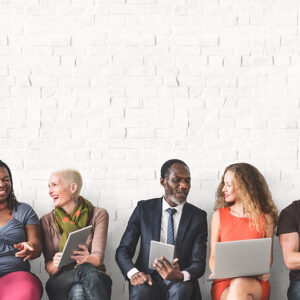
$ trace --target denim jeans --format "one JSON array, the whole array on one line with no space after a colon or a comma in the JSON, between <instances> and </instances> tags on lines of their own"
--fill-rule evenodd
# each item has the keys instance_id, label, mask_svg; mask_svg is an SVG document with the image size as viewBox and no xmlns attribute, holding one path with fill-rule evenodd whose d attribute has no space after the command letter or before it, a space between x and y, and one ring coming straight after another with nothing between
<instances>
[{"instance_id":1,"label":"denim jeans","mask_svg":"<svg viewBox=\"0 0 300 300\"><path fill-rule=\"evenodd\" d=\"M85 264L78 265L74 273L74 283L82 285L85 297L81 300L110 300L111 294L111 290L112 282L109 276L102 273L90 263L83 263Z\"/></svg>"},{"instance_id":2,"label":"denim jeans","mask_svg":"<svg viewBox=\"0 0 300 300\"><path fill-rule=\"evenodd\" d=\"M192 299L193 289L194 291L194 285L192 281L178 282L165 281L158 275L152 277L152 286L146 285L148 284L143 284L135 286L129 285L129 296L130 300L165 300L169 299L174 300L188 300Z\"/></svg>"},{"instance_id":3,"label":"denim jeans","mask_svg":"<svg viewBox=\"0 0 300 300\"><path fill-rule=\"evenodd\" d=\"M110 300L111 294L111 290L112 282L109 276L98 271L98 269L89 263L86 263L79 265L75 268L64 270L50 277L51 278L47 281L46 288L47 293L50 300L64 299L77 300Z\"/></svg>"},{"instance_id":4,"label":"denim jeans","mask_svg":"<svg viewBox=\"0 0 300 300\"><path fill-rule=\"evenodd\" d=\"M300 278L292 281L288 289L287 296L288 294L288 300L299 300L300 298Z\"/></svg>"},{"instance_id":5,"label":"denim jeans","mask_svg":"<svg viewBox=\"0 0 300 300\"><path fill-rule=\"evenodd\" d=\"M74 284L71 289L69 293L69 299L76 300L86 300L86 299L83 287L81 284Z\"/></svg>"}]
</instances>

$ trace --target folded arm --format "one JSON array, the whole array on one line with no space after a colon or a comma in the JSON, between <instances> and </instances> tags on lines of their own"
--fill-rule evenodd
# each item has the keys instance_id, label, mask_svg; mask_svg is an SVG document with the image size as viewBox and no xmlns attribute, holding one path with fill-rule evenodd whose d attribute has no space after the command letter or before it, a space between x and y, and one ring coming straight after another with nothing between
<instances>
[{"instance_id":1,"label":"folded arm","mask_svg":"<svg viewBox=\"0 0 300 300\"><path fill-rule=\"evenodd\" d=\"M299 243L299 236L298 232L293 232L289 233L281 234L279 236L279 240L283 255L284 261L286 266L289 270L293 270L300 269L300 260Z\"/></svg>"}]
</instances>

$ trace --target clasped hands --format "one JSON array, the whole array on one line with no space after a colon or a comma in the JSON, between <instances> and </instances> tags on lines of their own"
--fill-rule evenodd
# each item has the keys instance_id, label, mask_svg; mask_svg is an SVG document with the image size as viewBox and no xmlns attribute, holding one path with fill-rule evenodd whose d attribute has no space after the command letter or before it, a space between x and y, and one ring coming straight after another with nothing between
<instances>
[{"instance_id":1,"label":"clasped hands","mask_svg":"<svg viewBox=\"0 0 300 300\"><path fill-rule=\"evenodd\" d=\"M90 254L87 247L84 245L78 245L79 250L75 250L73 251L73 255L69 257L73 260L76 261L77 264L82 264L86 262ZM57 269L62 256L62 252L58 252L54 255L53 260L53 264Z\"/></svg>"},{"instance_id":2,"label":"clasped hands","mask_svg":"<svg viewBox=\"0 0 300 300\"><path fill-rule=\"evenodd\" d=\"M183 280L183 275L180 270L178 263L178 258L174 259L172 265L165 257L161 257L161 259L159 260L155 260L153 265L156 269L160 276L165 280L175 281L175 282ZM142 272L138 272L131 277L130 281L131 285L136 285L145 284L152 285L152 279L150 275L145 274Z\"/></svg>"},{"instance_id":3,"label":"clasped hands","mask_svg":"<svg viewBox=\"0 0 300 300\"><path fill-rule=\"evenodd\" d=\"M22 243L14 244L14 248L15 248L20 251L15 253L15 256L18 257L24 258L23 261L28 261L26 260L31 259L34 249L34 248L31 242L20 242Z\"/></svg>"}]
</instances>

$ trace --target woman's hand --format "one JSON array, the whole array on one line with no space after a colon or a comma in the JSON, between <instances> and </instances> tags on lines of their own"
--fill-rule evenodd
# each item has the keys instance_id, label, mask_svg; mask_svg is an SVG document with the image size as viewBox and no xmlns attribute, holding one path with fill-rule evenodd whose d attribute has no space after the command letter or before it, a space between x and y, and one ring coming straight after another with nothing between
<instances>
[{"instance_id":1,"label":"woman's hand","mask_svg":"<svg viewBox=\"0 0 300 300\"><path fill-rule=\"evenodd\" d=\"M34 251L34 248L31 242L21 242L23 243L14 244L14 248L17 248L15 249L20 250L14 255L17 257L25 258L23 260L23 261L27 261L29 258L30 260Z\"/></svg>"},{"instance_id":2,"label":"woman's hand","mask_svg":"<svg viewBox=\"0 0 300 300\"><path fill-rule=\"evenodd\" d=\"M90 254L87 247L84 245L78 245L78 248L81 250L77 250L73 251L73 255L70 258L76 261L78 265L79 264L82 264L89 261L88 260Z\"/></svg>"},{"instance_id":3,"label":"woman's hand","mask_svg":"<svg viewBox=\"0 0 300 300\"><path fill-rule=\"evenodd\" d=\"M62 256L62 252L59 252L55 253L55 254L53 258L53 266L58 269L58 266L60 262Z\"/></svg>"},{"instance_id":4,"label":"woman's hand","mask_svg":"<svg viewBox=\"0 0 300 300\"><path fill-rule=\"evenodd\" d=\"M267 281L270 277L270 273L266 273L268 274L265 274L257 276L255 277L260 281Z\"/></svg>"},{"instance_id":5,"label":"woman's hand","mask_svg":"<svg viewBox=\"0 0 300 300\"><path fill-rule=\"evenodd\" d=\"M47 274L53 275L57 274L60 270L60 268L58 268L58 266L60 262L62 256L62 252L57 252L53 257L53 259L52 260L47 262L45 266L46 270L49 273Z\"/></svg>"},{"instance_id":6,"label":"woman's hand","mask_svg":"<svg viewBox=\"0 0 300 300\"><path fill-rule=\"evenodd\" d=\"M209 279L214 279L214 273L212 273L209 275Z\"/></svg>"}]
</instances>

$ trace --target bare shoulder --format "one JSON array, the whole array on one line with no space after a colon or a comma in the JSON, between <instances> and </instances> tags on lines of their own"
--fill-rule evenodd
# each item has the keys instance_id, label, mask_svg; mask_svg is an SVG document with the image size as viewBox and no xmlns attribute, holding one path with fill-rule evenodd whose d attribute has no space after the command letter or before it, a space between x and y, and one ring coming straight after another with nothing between
<instances>
[{"instance_id":1,"label":"bare shoulder","mask_svg":"<svg viewBox=\"0 0 300 300\"><path fill-rule=\"evenodd\" d=\"M219 241L220 227L220 221L219 217L220 215L219 210L217 210L213 212L211 222L210 240L211 246L211 253L215 252L214 251L214 243L218 241Z\"/></svg>"},{"instance_id":2,"label":"bare shoulder","mask_svg":"<svg viewBox=\"0 0 300 300\"><path fill-rule=\"evenodd\" d=\"M214 211L212 215L212 221L217 222L219 222L220 215L219 210L220 209L218 209Z\"/></svg>"},{"instance_id":3,"label":"bare shoulder","mask_svg":"<svg viewBox=\"0 0 300 300\"><path fill-rule=\"evenodd\" d=\"M272 215L268 214L263 215L265 216L266 222L266 223L270 225L270 224L274 224L274 220Z\"/></svg>"},{"instance_id":4,"label":"bare shoulder","mask_svg":"<svg viewBox=\"0 0 300 300\"><path fill-rule=\"evenodd\" d=\"M267 214L263 215L265 216L266 224L266 237L269 237L273 238L275 226L274 220L272 216L273 215Z\"/></svg>"},{"instance_id":5,"label":"bare shoulder","mask_svg":"<svg viewBox=\"0 0 300 300\"><path fill-rule=\"evenodd\" d=\"M211 224L211 231L217 230L218 232L220 225L220 215L219 210L215 210L212 215Z\"/></svg>"}]
</instances>

